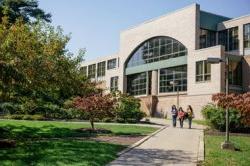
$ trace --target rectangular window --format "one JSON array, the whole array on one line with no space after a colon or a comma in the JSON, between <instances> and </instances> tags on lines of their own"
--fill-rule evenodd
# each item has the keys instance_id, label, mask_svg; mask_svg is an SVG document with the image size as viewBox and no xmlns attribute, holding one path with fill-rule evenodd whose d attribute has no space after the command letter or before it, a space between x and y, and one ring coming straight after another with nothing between
<instances>
[{"instance_id":1,"label":"rectangular window","mask_svg":"<svg viewBox=\"0 0 250 166\"><path fill-rule=\"evenodd\" d=\"M161 69L160 72L160 79L159 92L162 93L167 93L179 91L187 91L187 67L186 65L184 66L180 66L171 68ZM175 82L177 84L175 85L171 84L171 82Z\"/></svg>"},{"instance_id":2,"label":"rectangular window","mask_svg":"<svg viewBox=\"0 0 250 166\"><path fill-rule=\"evenodd\" d=\"M216 32L214 31L204 29L200 29L200 49L203 48L212 47L210 46L215 46L216 44Z\"/></svg>"},{"instance_id":3,"label":"rectangular window","mask_svg":"<svg viewBox=\"0 0 250 166\"><path fill-rule=\"evenodd\" d=\"M197 62L196 63L196 82L208 81L211 80L211 64L209 63L206 62L208 61L199 61Z\"/></svg>"},{"instance_id":4,"label":"rectangular window","mask_svg":"<svg viewBox=\"0 0 250 166\"><path fill-rule=\"evenodd\" d=\"M233 27L235 28L230 28L228 34L229 32L229 51L234 50L238 50L239 46L238 37L238 27Z\"/></svg>"},{"instance_id":5,"label":"rectangular window","mask_svg":"<svg viewBox=\"0 0 250 166\"><path fill-rule=\"evenodd\" d=\"M98 62L97 71L97 77L100 77L105 76L106 64L106 62L104 61L99 63Z\"/></svg>"},{"instance_id":6,"label":"rectangular window","mask_svg":"<svg viewBox=\"0 0 250 166\"><path fill-rule=\"evenodd\" d=\"M238 27L235 27L221 31L219 31L219 43L220 45L224 45L225 46L225 50L227 51L238 50L239 48L238 31Z\"/></svg>"},{"instance_id":7,"label":"rectangular window","mask_svg":"<svg viewBox=\"0 0 250 166\"><path fill-rule=\"evenodd\" d=\"M82 67L80 69L81 73L85 76L87 76L87 66Z\"/></svg>"},{"instance_id":8,"label":"rectangular window","mask_svg":"<svg viewBox=\"0 0 250 166\"><path fill-rule=\"evenodd\" d=\"M88 77L91 78L95 78L96 76L96 64L91 64L93 65L89 65L88 68Z\"/></svg>"},{"instance_id":9,"label":"rectangular window","mask_svg":"<svg viewBox=\"0 0 250 166\"><path fill-rule=\"evenodd\" d=\"M222 30L224 31L219 31L219 42L218 40L219 45L221 45L225 46L225 49L227 52L228 48L228 30Z\"/></svg>"},{"instance_id":10,"label":"rectangular window","mask_svg":"<svg viewBox=\"0 0 250 166\"><path fill-rule=\"evenodd\" d=\"M113 69L116 68L117 63L117 59L116 58L114 59L108 60L107 64L108 62L107 67L108 71L109 69Z\"/></svg>"},{"instance_id":11,"label":"rectangular window","mask_svg":"<svg viewBox=\"0 0 250 166\"><path fill-rule=\"evenodd\" d=\"M234 85L241 86L242 84L242 64L241 62L237 62L229 61L229 83L230 85Z\"/></svg>"},{"instance_id":12,"label":"rectangular window","mask_svg":"<svg viewBox=\"0 0 250 166\"><path fill-rule=\"evenodd\" d=\"M117 91L118 89L118 76L114 76L116 77L111 77L110 84L110 91L112 92L113 91Z\"/></svg>"},{"instance_id":13,"label":"rectangular window","mask_svg":"<svg viewBox=\"0 0 250 166\"><path fill-rule=\"evenodd\" d=\"M250 46L250 22L249 24L245 24L244 27L244 48L248 48L249 50Z\"/></svg>"}]
</instances>

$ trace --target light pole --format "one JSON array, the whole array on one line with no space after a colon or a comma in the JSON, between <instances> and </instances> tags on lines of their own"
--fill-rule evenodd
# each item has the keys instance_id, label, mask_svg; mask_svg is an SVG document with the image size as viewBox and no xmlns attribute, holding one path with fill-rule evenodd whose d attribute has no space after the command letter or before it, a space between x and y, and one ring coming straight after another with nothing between
<instances>
[{"instance_id":1,"label":"light pole","mask_svg":"<svg viewBox=\"0 0 250 166\"><path fill-rule=\"evenodd\" d=\"M179 86L178 86L177 87L177 109L179 109ZM177 85L179 84L178 83L177 81L170 81L170 85L174 86L173 87L173 88Z\"/></svg>"},{"instance_id":2,"label":"light pole","mask_svg":"<svg viewBox=\"0 0 250 166\"><path fill-rule=\"evenodd\" d=\"M224 62L225 64L225 85L226 97L228 97L229 91L229 60L228 56L225 56L225 59L217 58L207 58L207 63L214 64L216 64ZM221 143L221 148L224 149L228 149L233 150L235 149L233 144L230 142L229 137L229 109L227 105L226 107L226 139L225 141Z\"/></svg>"}]
</instances>

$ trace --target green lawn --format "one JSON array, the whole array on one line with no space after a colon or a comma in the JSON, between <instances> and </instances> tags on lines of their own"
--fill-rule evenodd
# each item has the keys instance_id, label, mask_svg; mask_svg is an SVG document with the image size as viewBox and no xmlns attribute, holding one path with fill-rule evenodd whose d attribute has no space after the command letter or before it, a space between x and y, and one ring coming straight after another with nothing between
<instances>
[{"instance_id":1,"label":"green lawn","mask_svg":"<svg viewBox=\"0 0 250 166\"><path fill-rule=\"evenodd\" d=\"M57 165L55 166L64 165L93 165L97 166L106 164L113 160L117 157L117 153L127 147L115 144L98 142L94 141L74 139L74 138L96 136L95 135L76 130L80 128L88 128L90 127L89 123L80 123L45 121L28 121L6 120L0 120L0 139L13 139L17 141L17 145L16 148L0 149L0 166L11 165L17 166L28 165ZM130 125L125 125L97 124L96 127L111 130L112 133L107 135L146 135L155 131L158 128L145 127ZM59 139L50 139L52 138L61 138Z\"/></svg>"},{"instance_id":2,"label":"green lawn","mask_svg":"<svg viewBox=\"0 0 250 166\"><path fill-rule=\"evenodd\" d=\"M221 142L223 142L225 138L224 136L218 136L206 135L205 138L205 160L204 165L209 166L215 166L213 165L220 166L249 166L250 160L250 137L238 136L234 136L230 137L231 141L233 142L236 147L240 149L240 151L232 151L222 150L220 147Z\"/></svg>"},{"instance_id":3,"label":"green lawn","mask_svg":"<svg viewBox=\"0 0 250 166\"><path fill-rule=\"evenodd\" d=\"M86 128L90 128L90 124L86 122L74 123L76 122L67 122L45 121L41 121L9 120L0 120L0 132L2 128L4 131L0 137L5 138L23 139L32 138L54 138L77 137L84 137L89 136L89 133L80 132L75 129ZM111 135L146 135L156 130L156 128L148 127L140 127L133 125L125 125L119 124L121 125L103 124L95 124L96 128L102 128L107 129L112 131Z\"/></svg>"}]
</instances>

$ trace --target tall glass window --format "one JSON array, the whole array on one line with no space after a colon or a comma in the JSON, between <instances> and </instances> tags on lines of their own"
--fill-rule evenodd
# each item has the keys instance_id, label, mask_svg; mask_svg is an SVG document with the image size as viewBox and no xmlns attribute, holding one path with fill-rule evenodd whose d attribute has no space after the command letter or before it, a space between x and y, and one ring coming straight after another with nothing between
<instances>
[{"instance_id":1,"label":"tall glass window","mask_svg":"<svg viewBox=\"0 0 250 166\"><path fill-rule=\"evenodd\" d=\"M242 84L242 62L236 62L230 61L229 64L229 84L232 85L236 85L241 86Z\"/></svg>"},{"instance_id":2,"label":"tall glass window","mask_svg":"<svg viewBox=\"0 0 250 166\"><path fill-rule=\"evenodd\" d=\"M106 64L106 62L104 61L97 64L97 76L100 77L105 76Z\"/></svg>"},{"instance_id":3,"label":"tall glass window","mask_svg":"<svg viewBox=\"0 0 250 166\"><path fill-rule=\"evenodd\" d=\"M114 91L118 90L118 76L114 76L116 77L111 77L110 84L110 90L111 92Z\"/></svg>"},{"instance_id":4,"label":"tall glass window","mask_svg":"<svg viewBox=\"0 0 250 166\"><path fill-rule=\"evenodd\" d=\"M187 50L184 45L181 44L181 43L174 39L169 37L157 37L149 40L148 40L140 45L133 53L129 60L128 59L127 67L131 67L149 63L155 62L172 58L174 58L187 55Z\"/></svg>"},{"instance_id":5,"label":"tall glass window","mask_svg":"<svg viewBox=\"0 0 250 166\"><path fill-rule=\"evenodd\" d=\"M245 24L244 27L244 48L250 48L250 22L249 24Z\"/></svg>"},{"instance_id":6,"label":"tall glass window","mask_svg":"<svg viewBox=\"0 0 250 166\"><path fill-rule=\"evenodd\" d=\"M116 68L116 64L117 62L116 58L114 59L108 60L107 64L108 62L107 67L108 71L109 69L113 69Z\"/></svg>"},{"instance_id":7,"label":"tall glass window","mask_svg":"<svg viewBox=\"0 0 250 166\"><path fill-rule=\"evenodd\" d=\"M127 86L128 84L127 92L131 95L146 95L147 91L147 73L145 72L142 73L130 75L128 77L128 82Z\"/></svg>"},{"instance_id":8,"label":"tall glass window","mask_svg":"<svg viewBox=\"0 0 250 166\"><path fill-rule=\"evenodd\" d=\"M219 44L223 45L225 46L225 50L227 51L238 50L239 48L238 31L238 27L235 27L221 31L219 31Z\"/></svg>"},{"instance_id":9,"label":"tall glass window","mask_svg":"<svg viewBox=\"0 0 250 166\"><path fill-rule=\"evenodd\" d=\"M91 78L95 78L96 76L96 64L91 64L93 65L89 65L88 68L88 77Z\"/></svg>"},{"instance_id":10,"label":"tall glass window","mask_svg":"<svg viewBox=\"0 0 250 166\"><path fill-rule=\"evenodd\" d=\"M186 65L184 66L180 66L171 68L161 69L160 72L160 84L159 89L160 93L164 93L175 92L179 90L180 91L186 91L187 89L187 67ZM170 83L173 82L177 83L177 85L174 85Z\"/></svg>"},{"instance_id":11,"label":"tall glass window","mask_svg":"<svg viewBox=\"0 0 250 166\"><path fill-rule=\"evenodd\" d=\"M204 29L200 29L200 48L205 48L213 46L217 45L216 44L216 32L214 31Z\"/></svg>"},{"instance_id":12,"label":"tall glass window","mask_svg":"<svg viewBox=\"0 0 250 166\"><path fill-rule=\"evenodd\" d=\"M208 61L199 61L197 62L196 63L196 82L199 82L211 80L211 64L209 63L206 62Z\"/></svg>"},{"instance_id":13,"label":"tall glass window","mask_svg":"<svg viewBox=\"0 0 250 166\"><path fill-rule=\"evenodd\" d=\"M85 76L87 76L87 66L82 67L80 69L81 73Z\"/></svg>"},{"instance_id":14,"label":"tall glass window","mask_svg":"<svg viewBox=\"0 0 250 166\"><path fill-rule=\"evenodd\" d=\"M229 31L229 50L238 50L239 46L238 37L238 27L233 27L235 28L230 28Z\"/></svg>"}]
</instances>

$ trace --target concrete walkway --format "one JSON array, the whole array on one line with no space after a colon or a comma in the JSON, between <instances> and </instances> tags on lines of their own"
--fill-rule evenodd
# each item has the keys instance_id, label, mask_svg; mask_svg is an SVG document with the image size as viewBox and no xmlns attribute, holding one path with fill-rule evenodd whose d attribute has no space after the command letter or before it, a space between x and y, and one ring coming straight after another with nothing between
<instances>
[{"instance_id":1,"label":"concrete walkway","mask_svg":"<svg viewBox=\"0 0 250 166\"><path fill-rule=\"evenodd\" d=\"M203 131L203 127L198 125L193 124L193 129L187 129L188 122L184 121L184 128L178 128L180 127L175 128L171 127L170 122L172 121L168 121L160 119L151 119L151 122L169 125L169 126L146 141L139 146L133 149L128 152L123 154L116 160L109 164L111 166L152 166L175 165L183 166L186 165L194 166L197 164L198 158L202 159L204 154Z\"/></svg>"}]
</instances>

